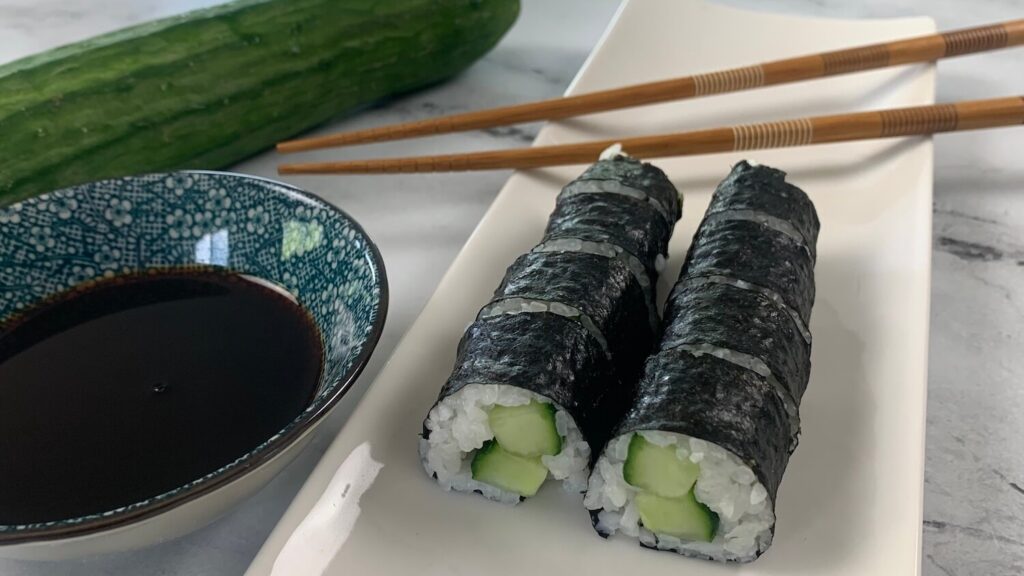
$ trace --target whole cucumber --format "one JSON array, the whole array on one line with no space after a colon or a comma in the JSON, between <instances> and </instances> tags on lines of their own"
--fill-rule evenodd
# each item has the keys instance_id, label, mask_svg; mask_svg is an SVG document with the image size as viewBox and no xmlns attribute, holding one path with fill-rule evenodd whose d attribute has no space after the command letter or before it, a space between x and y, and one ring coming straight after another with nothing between
<instances>
[{"instance_id":1,"label":"whole cucumber","mask_svg":"<svg viewBox=\"0 0 1024 576\"><path fill-rule=\"evenodd\" d=\"M35 194L91 180L172 169L223 167L338 115L392 95L434 83L459 72L491 48L513 23L519 11L519 0L242 0L129 28L0 66L0 206Z\"/></svg>"}]
</instances>

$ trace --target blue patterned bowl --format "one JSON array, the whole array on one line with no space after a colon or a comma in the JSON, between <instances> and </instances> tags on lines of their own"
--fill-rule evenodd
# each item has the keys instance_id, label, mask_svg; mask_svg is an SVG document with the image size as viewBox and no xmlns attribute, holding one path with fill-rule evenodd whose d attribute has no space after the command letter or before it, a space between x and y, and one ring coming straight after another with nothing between
<instances>
[{"instance_id":1,"label":"blue patterned bowl","mask_svg":"<svg viewBox=\"0 0 1024 576\"><path fill-rule=\"evenodd\" d=\"M290 291L311 314L319 329L325 352L323 374L313 401L303 413L273 437L233 463L191 483L145 501L95 515L34 525L0 526L0 555L24 557L54 557L52 544L64 542L62 556L133 547L182 533L212 519L267 480L297 452L297 445L347 391L365 365L382 332L387 306L387 287L383 263L375 246L354 219L319 199L293 187L255 177L219 172L187 171L108 180L65 189L0 208L0 324L37 302L93 280L149 269L200 265L220 267L270 281ZM259 469L261 481L242 481ZM154 520L169 515L177 518L163 522ZM120 537L103 539L97 537L115 533Z\"/></svg>"}]
</instances>

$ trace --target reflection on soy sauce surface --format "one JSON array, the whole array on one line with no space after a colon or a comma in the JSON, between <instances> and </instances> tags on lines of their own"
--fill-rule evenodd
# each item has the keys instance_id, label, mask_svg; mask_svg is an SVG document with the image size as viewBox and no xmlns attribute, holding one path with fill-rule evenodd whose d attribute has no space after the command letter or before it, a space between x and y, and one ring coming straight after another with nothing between
<instances>
[{"instance_id":1,"label":"reflection on soy sauce surface","mask_svg":"<svg viewBox=\"0 0 1024 576\"><path fill-rule=\"evenodd\" d=\"M272 436L303 411L312 398L321 372L322 349L318 333L309 315L285 293L243 276L210 270L171 270L153 274L117 277L55 299L0 328L0 525L44 522L106 511L155 496L197 479L237 459Z\"/></svg>"}]
</instances>

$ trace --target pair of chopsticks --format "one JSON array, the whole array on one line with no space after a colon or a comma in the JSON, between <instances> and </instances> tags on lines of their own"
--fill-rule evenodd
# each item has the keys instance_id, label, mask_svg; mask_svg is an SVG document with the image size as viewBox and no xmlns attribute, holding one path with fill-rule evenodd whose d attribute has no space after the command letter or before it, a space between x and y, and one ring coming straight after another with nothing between
<instances>
[{"instance_id":1,"label":"pair of chopsticks","mask_svg":"<svg viewBox=\"0 0 1024 576\"><path fill-rule=\"evenodd\" d=\"M619 143L634 158L650 158L787 147L858 140L930 134L1024 124L1024 95L1001 98L803 118L641 137L474 153L280 165L280 174L302 174L425 172L527 168L593 162L606 147ZM936 61L945 58L989 51L1024 44L1024 18L985 26L763 63L755 65L560 98L281 143L276 150L285 153L462 131L526 122L559 119L603 111L732 92L906 64Z\"/></svg>"}]
</instances>

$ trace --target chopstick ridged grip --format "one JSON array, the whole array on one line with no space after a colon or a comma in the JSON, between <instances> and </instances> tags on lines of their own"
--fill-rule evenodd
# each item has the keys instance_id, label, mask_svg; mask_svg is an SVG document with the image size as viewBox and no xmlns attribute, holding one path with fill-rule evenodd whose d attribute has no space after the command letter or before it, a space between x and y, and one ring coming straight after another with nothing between
<instances>
[{"instance_id":1,"label":"chopstick ridged grip","mask_svg":"<svg viewBox=\"0 0 1024 576\"><path fill-rule=\"evenodd\" d=\"M732 150L744 150L778 148L866 139L908 136L1015 125L1024 122L1024 97L1005 98L875 111L736 126L732 127L734 145Z\"/></svg>"},{"instance_id":2,"label":"chopstick ridged grip","mask_svg":"<svg viewBox=\"0 0 1024 576\"><path fill-rule=\"evenodd\" d=\"M825 53L820 56L823 66L823 74L827 76L836 75L888 66L890 62L890 47L877 45L868 47Z\"/></svg>"},{"instance_id":3,"label":"chopstick ridged grip","mask_svg":"<svg viewBox=\"0 0 1024 576\"><path fill-rule=\"evenodd\" d=\"M813 123L808 118L788 121L742 125L733 127L734 150L750 150L754 149L801 146L813 143L814 135Z\"/></svg>"},{"instance_id":4,"label":"chopstick ridged grip","mask_svg":"<svg viewBox=\"0 0 1024 576\"><path fill-rule=\"evenodd\" d=\"M950 32L941 35L945 45L944 56L952 56L996 49L1007 46L1010 40L1010 32L1005 25L993 25L979 28Z\"/></svg>"},{"instance_id":5,"label":"chopstick ridged grip","mask_svg":"<svg viewBox=\"0 0 1024 576\"><path fill-rule=\"evenodd\" d=\"M897 136L908 134L919 134L923 132L943 132L955 130L958 124L958 112L955 105L940 105L924 110L918 109L896 110L879 113L881 120L881 128L880 135L884 137Z\"/></svg>"},{"instance_id":6,"label":"chopstick ridged grip","mask_svg":"<svg viewBox=\"0 0 1024 576\"><path fill-rule=\"evenodd\" d=\"M763 86L765 82L764 66L760 65L731 69L723 71L693 76L694 86L693 96L700 96L738 91Z\"/></svg>"},{"instance_id":7,"label":"chopstick ridged grip","mask_svg":"<svg viewBox=\"0 0 1024 576\"><path fill-rule=\"evenodd\" d=\"M534 121L559 119L609 110L732 92L912 63L930 61L1024 44L1024 20L1014 20L997 24L780 60L754 65L711 72L572 96L459 114L306 139L281 142L277 150L284 153L354 144L424 136Z\"/></svg>"},{"instance_id":8,"label":"chopstick ridged grip","mask_svg":"<svg viewBox=\"0 0 1024 576\"><path fill-rule=\"evenodd\" d=\"M509 150L417 157L284 165L279 167L279 173L355 173L426 172L538 167L592 162L606 147L619 143L632 156L640 159L798 146L868 139L918 135L1024 124L1024 97L1013 97L795 119L661 135Z\"/></svg>"}]
</instances>

